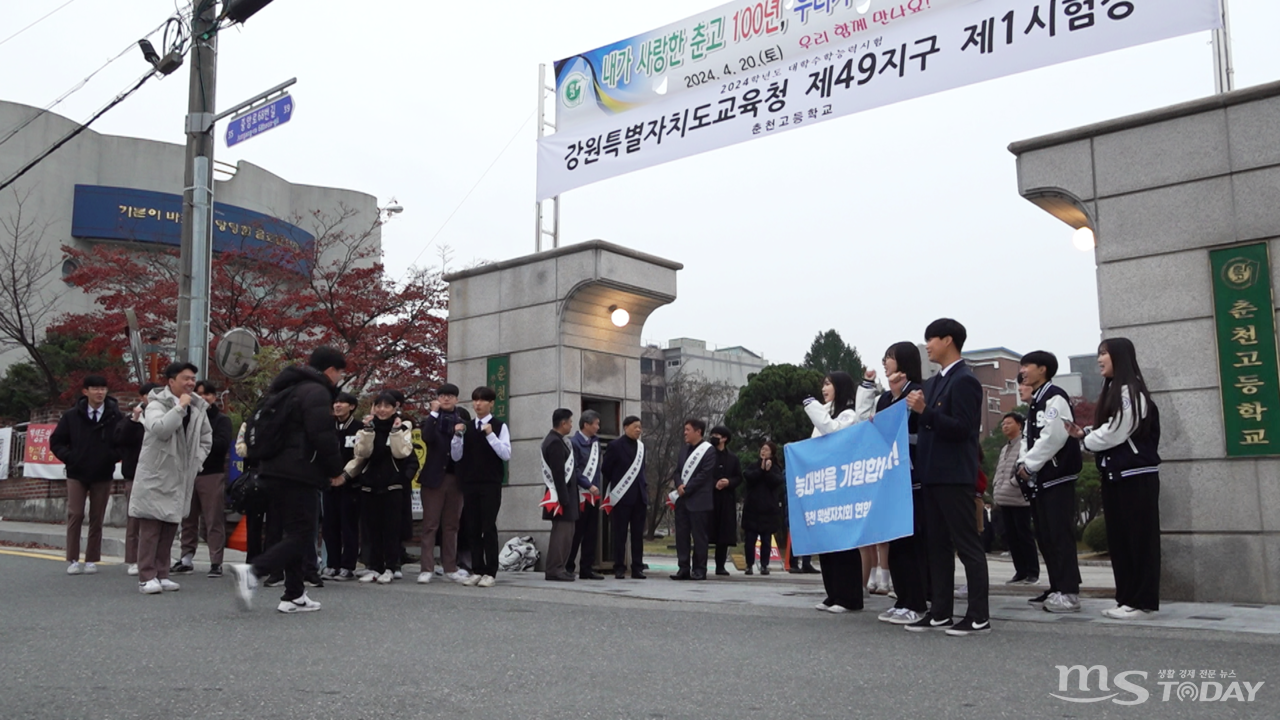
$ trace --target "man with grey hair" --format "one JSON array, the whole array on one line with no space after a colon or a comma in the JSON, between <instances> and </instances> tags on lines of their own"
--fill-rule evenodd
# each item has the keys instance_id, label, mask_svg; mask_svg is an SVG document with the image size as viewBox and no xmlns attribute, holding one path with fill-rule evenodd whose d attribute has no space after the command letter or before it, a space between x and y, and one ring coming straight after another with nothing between
<instances>
[{"instance_id":1,"label":"man with grey hair","mask_svg":"<svg viewBox=\"0 0 1280 720\"><path fill-rule=\"evenodd\" d=\"M602 449L597 436L601 425L601 415L593 410L587 410L580 415L578 432L572 437L571 442L575 463L575 478L579 493L579 513L565 571L572 574L575 568L575 558L578 558L579 578L586 580L602 580L606 577L595 570L599 517L598 503L601 485Z\"/></svg>"}]
</instances>

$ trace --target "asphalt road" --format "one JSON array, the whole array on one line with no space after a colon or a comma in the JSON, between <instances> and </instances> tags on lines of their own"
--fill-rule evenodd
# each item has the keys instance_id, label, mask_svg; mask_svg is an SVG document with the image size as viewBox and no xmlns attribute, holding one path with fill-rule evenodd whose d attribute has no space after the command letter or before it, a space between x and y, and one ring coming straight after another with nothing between
<instances>
[{"instance_id":1,"label":"asphalt road","mask_svg":"<svg viewBox=\"0 0 1280 720\"><path fill-rule=\"evenodd\" d=\"M1280 642L1272 637L1148 628L1002 622L986 637L957 638L931 633L916 635L876 621L873 613L840 615L728 604L663 602L575 592L569 587L471 589L450 584L336 585L310 591L325 607L318 613L287 616L275 612L276 591L260 590L255 610L243 614L234 608L229 581L186 575L181 592L144 597L120 566L104 567L98 576L68 577L63 562L0 553L0 719L265 718L646 718L1274 718L1280 715ZM1140 696L1125 689L1112 699L1086 704L1061 701L1056 665L1106 665L1111 675L1127 671L1147 671L1148 678L1126 677L1150 693L1146 702L1122 707ZM1163 701L1159 670L1235 672L1235 679L1194 680L1200 695L1217 693L1203 683L1262 683L1252 703L1179 700L1176 690ZM1072 679L1069 697L1099 697L1095 673L1087 694Z\"/></svg>"}]
</instances>

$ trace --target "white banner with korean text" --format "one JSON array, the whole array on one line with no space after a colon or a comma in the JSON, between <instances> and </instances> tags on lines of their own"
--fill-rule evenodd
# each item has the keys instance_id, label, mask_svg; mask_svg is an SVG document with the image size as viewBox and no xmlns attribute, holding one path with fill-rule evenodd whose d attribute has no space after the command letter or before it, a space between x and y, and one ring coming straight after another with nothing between
<instances>
[{"instance_id":1,"label":"white banner with korean text","mask_svg":"<svg viewBox=\"0 0 1280 720\"><path fill-rule=\"evenodd\" d=\"M607 179L689 156L913 98L1107 52L1221 27L1219 0L978 0L941 8L851 39L834 38L808 57L761 70L736 73L634 110L568 128L538 140L538 200Z\"/></svg>"}]
</instances>

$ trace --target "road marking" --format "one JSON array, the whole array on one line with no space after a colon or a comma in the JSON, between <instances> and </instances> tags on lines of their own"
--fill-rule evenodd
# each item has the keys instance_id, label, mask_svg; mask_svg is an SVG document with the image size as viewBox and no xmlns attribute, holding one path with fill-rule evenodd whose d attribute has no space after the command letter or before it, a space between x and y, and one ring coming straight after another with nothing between
<instances>
[{"instance_id":1,"label":"road marking","mask_svg":"<svg viewBox=\"0 0 1280 720\"><path fill-rule=\"evenodd\" d=\"M59 554L43 553L31 551L25 551L6 549L0 549L0 554L39 559L53 560L66 562L64 556ZM114 564L110 563L97 562L100 566Z\"/></svg>"}]
</instances>

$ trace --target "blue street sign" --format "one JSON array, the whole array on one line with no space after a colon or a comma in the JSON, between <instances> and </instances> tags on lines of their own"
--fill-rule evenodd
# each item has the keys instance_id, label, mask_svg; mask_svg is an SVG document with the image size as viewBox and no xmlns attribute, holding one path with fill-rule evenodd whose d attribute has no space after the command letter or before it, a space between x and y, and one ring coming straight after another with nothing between
<instances>
[{"instance_id":1,"label":"blue street sign","mask_svg":"<svg viewBox=\"0 0 1280 720\"><path fill-rule=\"evenodd\" d=\"M294 101L290 95L286 94L272 102L232 119L228 125L226 133L226 144L230 147L289 121L292 116Z\"/></svg>"}]
</instances>

